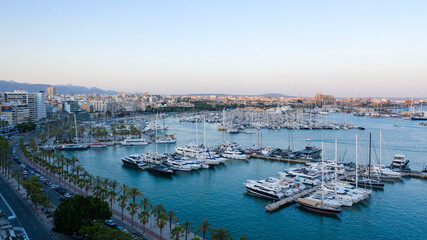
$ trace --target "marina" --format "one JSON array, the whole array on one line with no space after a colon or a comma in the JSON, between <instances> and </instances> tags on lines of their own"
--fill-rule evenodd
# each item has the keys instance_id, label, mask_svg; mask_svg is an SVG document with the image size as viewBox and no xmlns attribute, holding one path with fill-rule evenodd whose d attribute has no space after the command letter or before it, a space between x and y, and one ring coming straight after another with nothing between
<instances>
[{"instance_id":1,"label":"marina","mask_svg":"<svg viewBox=\"0 0 427 240\"><path fill-rule=\"evenodd\" d=\"M251 239L278 239L282 238L315 237L320 233L335 237L338 227L350 237L369 237L374 233L372 229L362 233L350 230L362 224L354 219L374 218L373 224L376 233L383 235L391 234L390 226L385 219L395 218L393 224L407 225L406 230L399 233L400 237L423 234L418 220L427 214L419 209L423 201L426 185L425 180L414 178L407 178L408 173L402 173L402 180L386 184L383 190L374 190L370 198L339 213L337 218L328 218L300 209L293 198L283 199L278 201L252 196L241 184L248 179L260 179L274 176L285 169L296 168L306 165L310 160L285 159L261 154L253 155L247 160L229 160L213 168L194 170L172 175L168 177L122 166L120 158L134 154L156 152L155 143L140 147L127 147L116 145L94 151L68 151L63 153L68 156L76 156L84 167L93 173L105 177L113 175L118 181L136 186L155 202L160 202L169 208L175 209L178 215L192 222L199 222L206 218L214 224L224 222L228 223L226 227L237 234L244 234ZM304 140L310 137L309 145L320 147L323 140L325 147L325 159L334 159L334 141L338 138L338 159L346 163L354 162L354 135L359 134L359 147L364 154L360 155L359 163L365 166L368 162L367 154L368 133L373 132L373 162L377 164L378 160L374 153L378 154L379 130L382 130L384 146L382 164L391 165L394 154L403 153L410 159L409 167L418 176L423 177L421 171L425 165L423 146L422 126L415 122L398 119L360 118L335 114L335 121L351 120L357 125L366 126L365 132L357 129L345 131L334 131L324 132L312 130L292 130L291 142L288 129L263 129L262 146L273 149L280 148L284 150L290 148L300 151L306 148L308 141ZM175 134L176 144L157 144L157 151L163 154L175 152L175 148L203 141L203 125L199 122L197 136L195 123L180 122L175 118L165 119L168 130ZM206 123L206 146L216 146L224 142L235 142L240 144L245 151L258 142L258 134L229 134L217 130L217 123ZM268 227L272 222L281 229L286 229L289 224L293 224L292 231L278 231ZM406 202L409 196L418 207L408 205L402 206L401 202ZM195 194L200 197L199 203L195 203L191 200ZM313 226L311 231L304 231L306 223ZM417 141L411 140L412 133L420 137ZM270 215L267 208L269 204L272 210ZM97 167L101 161L105 168ZM399 128L392 126L397 123L401 124ZM383 209L395 209L395 211L383 211ZM345 223L337 225L336 220ZM231 212L236 213L231 215L223 212ZM248 219L243 224L242 219ZM318 189L312 188L313 193ZM406 214L411 211L411 216Z\"/></svg>"}]
</instances>

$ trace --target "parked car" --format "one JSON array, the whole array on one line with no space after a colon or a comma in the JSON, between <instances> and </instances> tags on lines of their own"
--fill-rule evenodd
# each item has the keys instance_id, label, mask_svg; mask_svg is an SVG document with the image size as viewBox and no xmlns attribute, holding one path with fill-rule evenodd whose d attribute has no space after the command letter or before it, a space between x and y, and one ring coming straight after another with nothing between
<instances>
[{"instance_id":1,"label":"parked car","mask_svg":"<svg viewBox=\"0 0 427 240\"><path fill-rule=\"evenodd\" d=\"M113 220L109 219L107 220L105 220L105 225L112 228L115 228L116 225Z\"/></svg>"}]
</instances>

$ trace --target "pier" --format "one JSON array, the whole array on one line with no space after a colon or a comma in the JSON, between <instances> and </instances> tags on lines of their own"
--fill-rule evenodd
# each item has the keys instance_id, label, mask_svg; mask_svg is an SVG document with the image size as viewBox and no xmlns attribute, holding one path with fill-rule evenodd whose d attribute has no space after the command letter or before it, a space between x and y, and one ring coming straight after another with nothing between
<instances>
[{"instance_id":1,"label":"pier","mask_svg":"<svg viewBox=\"0 0 427 240\"><path fill-rule=\"evenodd\" d=\"M272 212L277 210L284 206L294 203L298 198L309 194L315 191L320 187L316 186L309 189L303 191L292 196L288 197L285 198L273 203L269 204L265 207L267 212Z\"/></svg>"},{"instance_id":2,"label":"pier","mask_svg":"<svg viewBox=\"0 0 427 240\"><path fill-rule=\"evenodd\" d=\"M269 156L254 154L256 155L250 155L250 158L257 158L267 160L281 161L286 162L297 163L304 164L308 162L312 162L311 160L297 159L289 159L277 157L273 157Z\"/></svg>"},{"instance_id":3,"label":"pier","mask_svg":"<svg viewBox=\"0 0 427 240\"><path fill-rule=\"evenodd\" d=\"M425 173L418 171L413 171L409 172L402 172L402 176L405 177L418 178L423 179L427 179L427 173Z\"/></svg>"}]
</instances>

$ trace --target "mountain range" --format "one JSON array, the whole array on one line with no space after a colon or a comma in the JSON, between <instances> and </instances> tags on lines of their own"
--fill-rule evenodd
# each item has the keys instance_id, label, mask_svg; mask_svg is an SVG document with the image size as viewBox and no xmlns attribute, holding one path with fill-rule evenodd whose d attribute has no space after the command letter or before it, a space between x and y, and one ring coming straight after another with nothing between
<instances>
[{"instance_id":1,"label":"mountain range","mask_svg":"<svg viewBox=\"0 0 427 240\"><path fill-rule=\"evenodd\" d=\"M69 84L65 85L57 85L43 84L21 83L13 81L0 80L0 86L1 92L10 92L16 90L24 90L30 92L35 92L46 91L46 88L51 87L56 87L56 92L59 94L118 94L117 91L108 90L104 90L99 88L93 87L90 88L81 86L77 86Z\"/></svg>"}]
</instances>

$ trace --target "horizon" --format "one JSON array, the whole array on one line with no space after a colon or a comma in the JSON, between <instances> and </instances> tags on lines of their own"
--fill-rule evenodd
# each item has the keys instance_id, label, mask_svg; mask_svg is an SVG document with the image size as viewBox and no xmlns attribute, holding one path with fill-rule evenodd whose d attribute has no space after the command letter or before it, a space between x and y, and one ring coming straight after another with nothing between
<instances>
[{"instance_id":1,"label":"horizon","mask_svg":"<svg viewBox=\"0 0 427 240\"><path fill-rule=\"evenodd\" d=\"M163 95L186 95L196 92L203 94L257 95L265 93L277 93L293 96L313 96L318 92L340 98L345 96L358 97L388 96L388 98L424 98L427 91L427 49L424 44L427 40L427 32L421 31L427 24L427 17L424 13L427 3L422 1L392 2L383 0L372 2L368 1L346 2L337 1L315 2L274 1L267 3L255 1L228 1L202 2L194 1L151 2L127 1L118 3L101 1L45 2L3 2L4 8L0 9L0 21L7 23L0 31L5 36L0 41L6 48L0 58L0 78L19 82L92 87L121 92L148 92Z\"/></svg>"},{"instance_id":2,"label":"horizon","mask_svg":"<svg viewBox=\"0 0 427 240\"><path fill-rule=\"evenodd\" d=\"M299 95L276 92L261 93L255 94L245 94L247 95L239 94L217 93L198 93L176 94L172 93L168 94L168 93L164 94L152 93L148 92L153 95L172 96L198 96L196 95L203 96L214 95L219 96L217 95L230 96L246 96L250 97L255 96L262 96L266 97L269 95L282 95L288 98L292 98L299 97ZM337 99L354 98L358 98L362 99L367 98L386 99L397 100L410 99L413 97L396 96L398 97L380 96L333 96ZM90 86L82 86L70 84L58 85L54 85L43 83L30 83L18 82L11 80L0 80L1 81L8 81L23 84L37 84L48 85L54 87L61 86L84 87L89 89L93 88L97 88L106 91L116 91L118 95L120 92L113 89L106 89ZM414 95L413 100L420 100L427 99L427 97L415 97ZM124 92L130 94L143 94L143 92ZM311 96L300 96L303 98L311 98L315 95ZM330 94L319 92L320 94L325 95L330 95ZM23 90L21 89L14 89L17 90ZM272 98L277 98L276 96Z\"/></svg>"}]
</instances>

